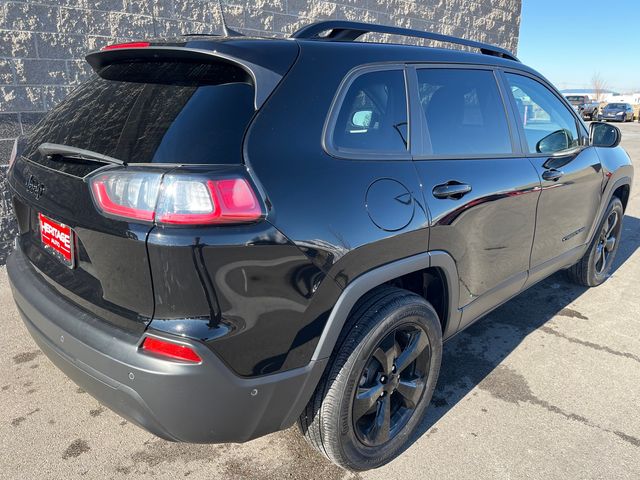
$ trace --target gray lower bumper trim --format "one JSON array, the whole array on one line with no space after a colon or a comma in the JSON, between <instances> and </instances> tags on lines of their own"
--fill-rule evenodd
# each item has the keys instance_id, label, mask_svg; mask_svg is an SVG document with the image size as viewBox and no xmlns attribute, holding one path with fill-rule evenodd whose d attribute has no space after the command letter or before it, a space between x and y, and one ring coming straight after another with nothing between
<instances>
[{"instance_id":1,"label":"gray lower bumper trim","mask_svg":"<svg viewBox=\"0 0 640 480\"><path fill-rule=\"evenodd\" d=\"M204 361L198 365L171 362L140 353L138 349L139 338L115 328L60 297L35 270L20 251L16 249L8 259L7 268L15 301L29 331L45 354L78 385L121 416L165 439L197 443L242 442L290 426L304 408L323 372L327 359L313 362L303 368L256 378L241 378L232 373L213 352L200 342L189 342Z\"/></svg>"}]
</instances>

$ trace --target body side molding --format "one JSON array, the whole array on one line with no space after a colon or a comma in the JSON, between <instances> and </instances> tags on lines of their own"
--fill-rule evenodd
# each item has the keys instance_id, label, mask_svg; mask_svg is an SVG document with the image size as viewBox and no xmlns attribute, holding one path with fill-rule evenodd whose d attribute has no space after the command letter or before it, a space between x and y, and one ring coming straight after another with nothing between
<instances>
[{"instance_id":1,"label":"body side molding","mask_svg":"<svg viewBox=\"0 0 640 480\"><path fill-rule=\"evenodd\" d=\"M444 271L447 285L448 303L448 317L443 335L443 340L451 336L456 332L460 322L461 313L458 307L459 292L457 270L454 260L446 251L431 251L398 260L370 271L353 280L344 290L337 301L324 328L320 339L312 357L313 361L327 358L331 355L344 325L355 303L370 290L397 277L430 267L437 267Z\"/></svg>"}]
</instances>

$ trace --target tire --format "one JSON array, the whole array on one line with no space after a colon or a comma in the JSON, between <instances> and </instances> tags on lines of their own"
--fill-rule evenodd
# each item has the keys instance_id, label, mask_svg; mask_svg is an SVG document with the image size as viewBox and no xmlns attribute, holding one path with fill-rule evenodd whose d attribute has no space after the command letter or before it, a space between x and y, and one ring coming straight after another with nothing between
<instances>
[{"instance_id":1,"label":"tire","mask_svg":"<svg viewBox=\"0 0 640 480\"><path fill-rule=\"evenodd\" d=\"M602 284L608 277L619 246L624 212L622 203L619 198L613 197L610 201L603 219L597 229L589 248L580 261L566 271L570 280L582 286L593 287Z\"/></svg>"},{"instance_id":2,"label":"tire","mask_svg":"<svg viewBox=\"0 0 640 480\"><path fill-rule=\"evenodd\" d=\"M420 296L396 287L383 286L377 288L355 305L339 339L326 371L298 422L298 426L309 443L332 462L348 470L361 471L379 467L393 460L404 448L421 421L433 394L439 372L442 354L442 336L440 323L433 307ZM403 353L409 358L412 344L421 353L413 363L402 362ZM376 419L381 420L379 429Z\"/></svg>"}]
</instances>

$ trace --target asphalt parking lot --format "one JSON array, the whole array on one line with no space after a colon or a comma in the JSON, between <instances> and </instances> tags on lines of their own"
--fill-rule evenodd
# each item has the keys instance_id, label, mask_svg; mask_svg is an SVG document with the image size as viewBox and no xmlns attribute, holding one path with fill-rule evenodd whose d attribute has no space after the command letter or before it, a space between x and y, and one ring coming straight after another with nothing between
<instances>
[{"instance_id":1,"label":"asphalt parking lot","mask_svg":"<svg viewBox=\"0 0 640 480\"><path fill-rule=\"evenodd\" d=\"M0 435L0 479L77 478L239 479L244 478L327 480L354 478L453 479L640 479L640 221L640 123L621 125L624 145L636 165L636 184L626 213L623 238L612 277L600 288L587 290L568 283L560 272L499 308L445 346L441 377L431 407L412 446L398 459L379 470L353 475L333 466L309 449L294 428L241 445L188 445L167 443L122 420L74 385L45 358L25 331L13 303L4 268L0 269Z\"/></svg>"}]
</instances>

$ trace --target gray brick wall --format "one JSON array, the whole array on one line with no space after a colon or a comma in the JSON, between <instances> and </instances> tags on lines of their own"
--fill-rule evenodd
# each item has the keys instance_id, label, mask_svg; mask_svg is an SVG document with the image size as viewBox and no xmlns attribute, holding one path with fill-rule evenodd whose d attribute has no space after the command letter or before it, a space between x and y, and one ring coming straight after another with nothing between
<instances>
[{"instance_id":1,"label":"gray brick wall","mask_svg":"<svg viewBox=\"0 0 640 480\"><path fill-rule=\"evenodd\" d=\"M6 166L15 137L26 132L53 106L90 73L88 66L82 59L85 53L110 43L146 37L179 35L185 33L221 32L217 2L209 0L61 0L15 1L1 0L0 7L0 264L4 263L16 229L5 184ZM433 31L493 43L515 51L517 47L522 0L346 0L324 1L300 0L227 0L223 2L228 26L244 33L277 36L284 36L314 20L336 18L402 26Z\"/></svg>"}]
</instances>

